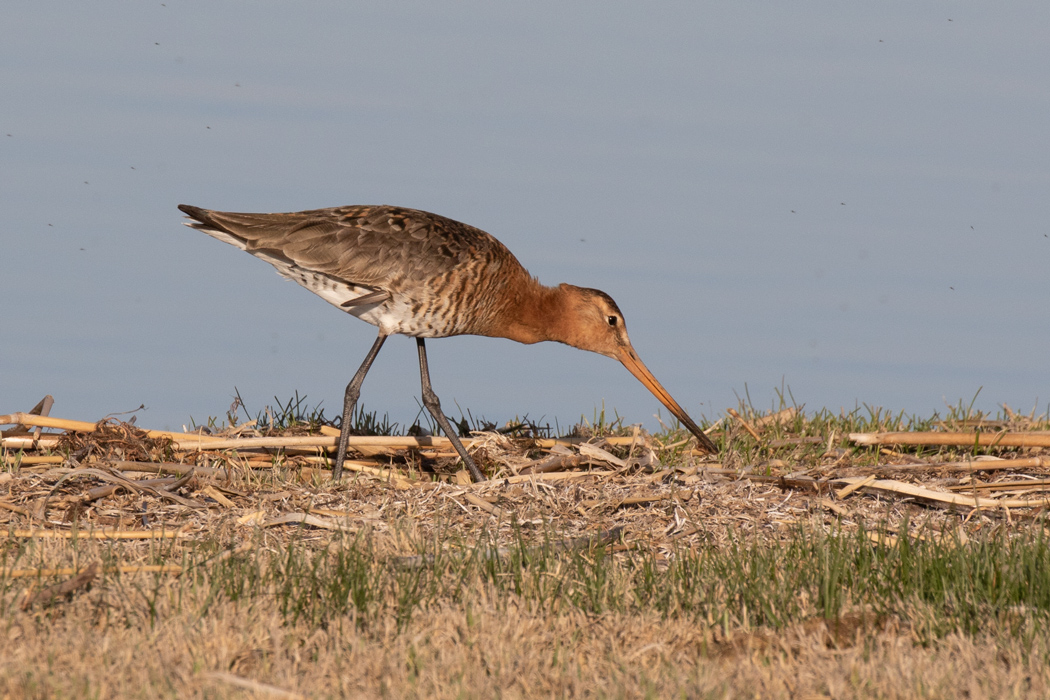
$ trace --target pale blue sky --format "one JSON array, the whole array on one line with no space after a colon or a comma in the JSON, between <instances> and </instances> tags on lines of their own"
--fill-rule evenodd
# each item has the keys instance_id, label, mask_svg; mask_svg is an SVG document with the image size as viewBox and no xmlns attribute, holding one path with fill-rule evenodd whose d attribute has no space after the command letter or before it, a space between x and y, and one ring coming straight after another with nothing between
<instances>
[{"instance_id":1,"label":"pale blue sky","mask_svg":"<svg viewBox=\"0 0 1050 700\"><path fill-rule=\"evenodd\" d=\"M182 226L178 202L234 211L282 211L348 204L395 204L430 210L482 227L502 240L541 281L599 287L618 300L641 358L693 416L717 417L747 389L756 406L769 407L783 381L808 410L865 404L925 414L980 392L978 407L1045 408L1050 400L1048 281L1050 265L1050 5L1042 3L468 3L101 2L6 3L0 33L0 293L6 301L0 329L0 413L28 409L47 392L56 397L55 415L90 420L146 404L139 424L171 428L226 411L236 386L253 412L296 391L337 415L345 385L374 339L376 331L276 275L267 264ZM434 386L453 419L462 409L502 422L518 414L570 424L602 404L652 428L659 403L615 361L549 343L528 347L494 339L454 338L428 343ZM414 343L396 337L387 344L364 385L363 404L403 424L416 417L419 388Z\"/></svg>"}]
</instances>

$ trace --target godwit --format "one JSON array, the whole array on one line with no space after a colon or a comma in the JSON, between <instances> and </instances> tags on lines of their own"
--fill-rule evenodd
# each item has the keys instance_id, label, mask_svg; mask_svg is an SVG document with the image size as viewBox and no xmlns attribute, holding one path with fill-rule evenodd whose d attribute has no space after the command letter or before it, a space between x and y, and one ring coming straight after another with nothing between
<instances>
[{"instance_id":1,"label":"godwit","mask_svg":"<svg viewBox=\"0 0 1050 700\"><path fill-rule=\"evenodd\" d=\"M467 334L506 338L527 344L554 340L620 360L696 438L702 450L716 452L715 446L644 365L630 343L622 314L613 300L602 291L565 284L547 288L531 276L504 245L484 231L435 214L393 206L352 206L288 213L255 214L212 211L188 205L178 206L192 221L185 224L271 263L283 277L297 282L340 309L378 327L379 335L345 391L341 430L333 477L339 480L346 450L349 424L364 378L389 334L402 334L417 338L423 402L452 443L476 482L485 479L444 415L430 381L424 339Z\"/></svg>"}]
</instances>

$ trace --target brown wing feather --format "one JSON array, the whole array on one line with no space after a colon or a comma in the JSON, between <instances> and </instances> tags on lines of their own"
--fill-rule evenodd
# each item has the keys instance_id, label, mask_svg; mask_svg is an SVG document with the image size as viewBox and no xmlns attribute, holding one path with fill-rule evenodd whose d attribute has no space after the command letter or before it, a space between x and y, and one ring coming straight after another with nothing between
<instances>
[{"instance_id":1,"label":"brown wing feather","mask_svg":"<svg viewBox=\"0 0 1050 700\"><path fill-rule=\"evenodd\" d=\"M316 278L294 272L295 267L330 278L337 284L389 293L389 298L408 307L418 323L437 336L467 333L490 335L496 318L518 303L518 295L510 290L537 285L507 248L490 234L452 219L422 211L390 206L353 206L285 213L263 214L212 211L186 205L178 207L196 221L190 225L271 262L284 274L346 310L348 303L318 291ZM291 265L292 273L280 270Z\"/></svg>"},{"instance_id":2,"label":"brown wing feather","mask_svg":"<svg viewBox=\"0 0 1050 700\"><path fill-rule=\"evenodd\" d=\"M422 281L436 278L456 267L469 263L496 262L520 267L511 252L490 234L460 222L423 211L389 206L352 206L287 213L261 214L212 211L181 204L180 209L207 227L220 228L244 242L247 252L263 251L278 256L306 269L326 274L352 284L384 288L397 281Z\"/></svg>"}]
</instances>

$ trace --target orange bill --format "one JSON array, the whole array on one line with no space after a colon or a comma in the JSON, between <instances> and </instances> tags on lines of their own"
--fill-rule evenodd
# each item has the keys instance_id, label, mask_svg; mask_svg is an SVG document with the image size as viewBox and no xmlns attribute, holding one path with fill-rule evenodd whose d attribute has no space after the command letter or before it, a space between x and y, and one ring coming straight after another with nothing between
<instances>
[{"instance_id":1,"label":"orange bill","mask_svg":"<svg viewBox=\"0 0 1050 700\"><path fill-rule=\"evenodd\" d=\"M718 451L713 443L694 422L685 411L656 379L638 357L632 347L626 346L620 352L618 358L627 369L658 398L661 403L698 439L699 448L713 454Z\"/></svg>"}]
</instances>

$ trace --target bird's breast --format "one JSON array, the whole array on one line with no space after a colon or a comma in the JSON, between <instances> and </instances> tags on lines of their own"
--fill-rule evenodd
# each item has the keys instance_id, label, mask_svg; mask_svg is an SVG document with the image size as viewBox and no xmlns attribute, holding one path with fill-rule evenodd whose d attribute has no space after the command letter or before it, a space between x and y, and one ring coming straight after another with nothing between
<instances>
[{"instance_id":1,"label":"bird's breast","mask_svg":"<svg viewBox=\"0 0 1050 700\"><path fill-rule=\"evenodd\" d=\"M416 337L432 338L466 334L477 334L490 314L490 305L486 295L469 286L448 288L442 284L436 287L425 285L402 289L389 289L391 298L381 304L345 309L350 313L367 322L377 326L385 335L400 334Z\"/></svg>"}]
</instances>

